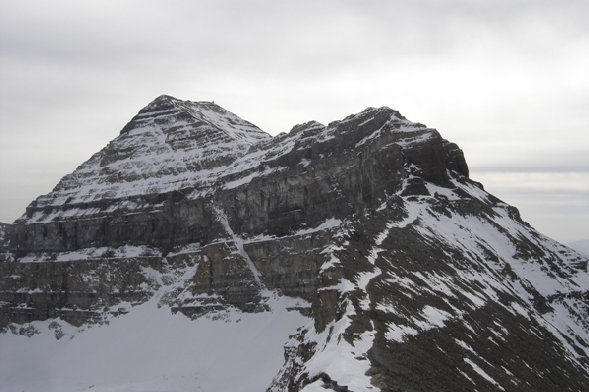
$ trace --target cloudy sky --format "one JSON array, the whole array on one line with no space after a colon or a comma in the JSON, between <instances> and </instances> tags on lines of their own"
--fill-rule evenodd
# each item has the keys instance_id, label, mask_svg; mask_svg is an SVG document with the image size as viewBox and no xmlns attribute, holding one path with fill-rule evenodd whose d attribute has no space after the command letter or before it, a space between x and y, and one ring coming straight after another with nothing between
<instances>
[{"instance_id":1,"label":"cloudy sky","mask_svg":"<svg viewBox=\"0 0 589 392\"><path fill-rule=\"evenodd\" d=\"M473 179L483 182L487 190L519 208L524 219L549 236L564 242L589 237L589 2L528 0L359 1L235 1L42 1L0 0L0 221L13 222L36 196L50 191L57 181L108 143L137 111L163 92L187 100L212 100L272 134L289 130L296 124L313 119L326 123L371 106L390 106L413 120L438 129L444 137L459 144L466 154Z\"/></svg>"}]
</instances>

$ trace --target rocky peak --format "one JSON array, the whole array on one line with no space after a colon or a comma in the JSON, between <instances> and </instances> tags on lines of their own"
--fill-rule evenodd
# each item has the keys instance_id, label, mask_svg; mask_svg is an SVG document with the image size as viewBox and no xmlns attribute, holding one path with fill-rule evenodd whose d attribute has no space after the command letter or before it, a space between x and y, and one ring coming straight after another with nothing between
<instances>
[{"instance_id":1,"label":"rocky peak","mask_svg":"<svg viewBox=\"0 0 589 392\"><path fill-rule=\"evenodd\" d=\"M202 102L183 101L167 95L161 95L144 108L121 130L121 134L129 132L134 129L142 127L157 125L164 128L173 124L172 128L180 124L191 125L204 133L212 128L227 138L238 140L250 145L271 137L254 125L240 118L213 102L202 101Z\"/></svg>"},{"instance_id":2,"label":"rocky peak","mask_svg":"<svg viewBox=\"0 0 589 392\"><path fill-rule=\"evenodd\" d=\"M116 203L121 206L120 200L140 196L166 193L185 188L194 188L199 185L204 188L210 184L212 174L221 172L239 157L247 153L252 146L271 139L270 135L232 113L211 102L200 102L182 101L163 94L138 112L114 140L71 173L63 178L51 193L40 197L30 205L24 218L35 216L38 221L64 217L63 206L69 206L71 215L73 207L83 205L86 213L92 211L112 212Z\"/></svg>"}]
</instances>

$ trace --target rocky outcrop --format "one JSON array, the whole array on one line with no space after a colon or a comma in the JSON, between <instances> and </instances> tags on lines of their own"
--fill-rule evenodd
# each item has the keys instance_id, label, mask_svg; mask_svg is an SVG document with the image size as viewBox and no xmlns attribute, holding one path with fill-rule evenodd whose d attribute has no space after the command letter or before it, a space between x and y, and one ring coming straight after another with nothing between
<instances>
[{"instance_id":1,"label":"rocky outcrop","mask_svg":"<svg viewBox=\"0 0 589 392\"><path fill-rule=\"evenodd\" d=\"M543 236L521 220L516 209L495 198L468 177L468 167L458 146L443 139L436 130L411 122L390 108L371 108L327 125L311 122L295 126L290 133L272 137L213 103L180 101L163 95L139 112L109 145L61 181L51 193L37 198L14 224L0 226L0 327L14 331L30 321L59 318L75 325L100 322L105 318L131 311L135 305L156 297L159 304L194 319L232 307L244 312L269 312L268 299L274 295L301 297L309 304L297 310L313 317L313 324L301 328L285 347L285 364L268 391L298 391L305 387L357 391L476 390L581 391L589 382L589 278L586 259Z\"/></svg>"},{"instance_id":2,"label":"rocky outcrop","mask_svg":"<svg viewBox=\"0 0 589 392\"><path fill-rule=\"evenodd\" d=\"M137 257L123 260L104 258L92 260L61 262L45 262L23 263L8 262L0 263L0 303L5 305L0 315L0 326L4 327L10 323L22 323L53 318L58 318L77 326L89 321L100 322L106 311L115 314L126 311L134 304L142 303L153 294L154 283L149 280L143 272L148 268L161 269L161 257Z\"/></svg>"},{"instance_id":3,"label":"rocky outcrop","mask_svg":"<svg viewBox=\"0 0 589 392\"><path fill-rule=\"evenodd\" d=\"M12 244L11 237L12 239L12 225L3 223L0 223L0 261L13 261L13 253L15 248Z\"/></svg>"}]
</instances>

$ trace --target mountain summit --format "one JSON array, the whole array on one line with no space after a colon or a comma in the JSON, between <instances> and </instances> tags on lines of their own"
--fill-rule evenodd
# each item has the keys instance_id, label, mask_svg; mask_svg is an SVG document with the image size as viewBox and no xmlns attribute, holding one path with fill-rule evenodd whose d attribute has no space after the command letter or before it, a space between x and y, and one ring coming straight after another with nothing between
<instances>
[{"instance_id":1,"label":"mountain summit","mask_svg":"<svg viewBox=\"0 0 589 392\"><path fill-rule=\"evenodd\" d=\"M100 211L88 207L100 204L101 208L116 210L117 206L110 204L107 208L105 201L120 203L122 199L129 202L140 195L158 194L190 188L206 188L214 175L223 172L236 158L245 154L251 146L272 137L259 129L213 103L181 101L163 94L143 109L124 127L119 136L70 174L64 177L50 194L40 197L27 209L27 213L22 219L38 222L46 222L73 214L91 216Z\"/></svg>"},{"instance_id":2,"label":"mountain summit","mask_svg":"<svg viewBox=\"0 0 589 392\"><path fill-rule=\"evenodd\" d=\"M59 390L111 390L386 391L582 391L589 385L589 260L537 232L520 218L518 210L486 192L481 184L471 180L463 152L433 129L410 121L391 108L371 108L325 125L313 121L295 126L289 133L272 137L214 103L183 101L163 95L138 112L113 141L60 181L53 191L34 200L14 224L0 225L0 345L0 382L10 389L42 390L50 380ZM49 374L38 363L44 358L58 364L70 362L73 355L83 358L72 368L56 365Z\"/></svg>"}]
</instances>

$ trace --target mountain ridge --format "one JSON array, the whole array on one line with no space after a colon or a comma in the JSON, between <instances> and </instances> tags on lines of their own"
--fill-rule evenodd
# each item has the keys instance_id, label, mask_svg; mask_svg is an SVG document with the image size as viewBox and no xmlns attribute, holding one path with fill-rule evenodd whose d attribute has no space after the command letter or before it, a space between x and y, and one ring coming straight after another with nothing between
<instances>
[{"instance_id":1,"label":"mountain ridge","mask_svg":"<svg viewBox=\"0 0 589 392\"><path fill-rule=\"evenodd\" d=\"M23 334L35 339L52 334L78 336L88 327L109 328L107 324L159 309L187 318L203 328L232 314L254 319L255 315L301 313L296 333L277 325L284 335L284 363L267 382L267 391L374 391L461 390L576 391L589 384L589 288L588 260L546 237L521 220L518 210L486 192L481 184L471 180L463 151L432 128L410 121L389 107L371 108L325 125L312 121L294 126L290 133L272 137L220 107L160 96L131 120L115 140L72 173L55 191L38 198L14 224L0 226L0 324L9 347ZM0 380L10 378L0 370ZM174 390L172 383L160 389Z\"/></svg>"}]
</instances>

